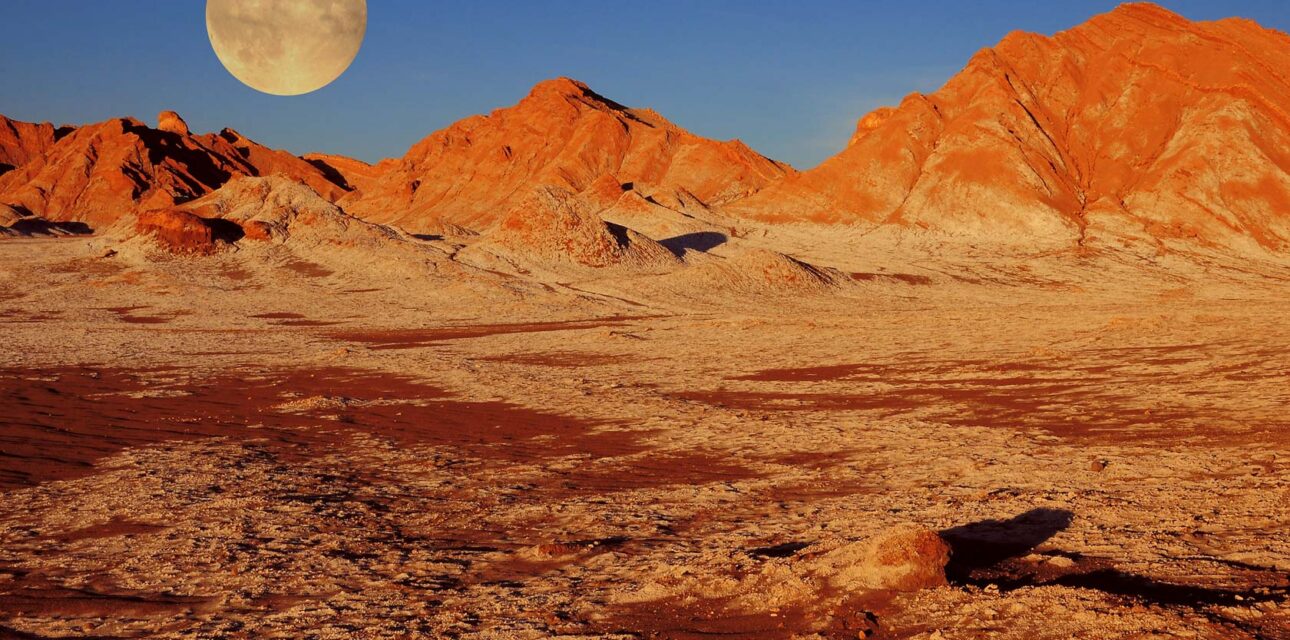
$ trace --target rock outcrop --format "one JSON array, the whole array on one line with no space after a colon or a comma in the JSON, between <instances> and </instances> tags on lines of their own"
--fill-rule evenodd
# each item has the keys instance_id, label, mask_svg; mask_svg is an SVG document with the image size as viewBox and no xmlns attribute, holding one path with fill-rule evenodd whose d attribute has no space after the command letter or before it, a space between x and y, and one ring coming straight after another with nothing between
<instances>
[{"instance_id":1,"label":"rock outcrop","mask_svg":"<svg viewBox=\"0 0 1290 640\"><path fill-rule=\"evenodd\" d=\"M190 131L186 122L177 112L167 110L160 113L158 117L158 124L157 129L161 131L173 133L182 136L186 136L190 135Z\"/></svg>"},{"instance_id":2,"label":"rock outcrop","mask_svg":"<svg viewBox=\"0 0 1290 640\"><path fill-rule=\"evenodd\" d=\"M216 252L224 245L231 244L240 238L242 234L238 227L220 219L207 219L181 209L163 209L141 213L136 219L133 231L140 236L151 236L163 247L176 254L187 254L208 255Z\"/></svg>"},{"instance_id":3,"label":"rock outcrop","mask_svg":"<svg viewBox=\"0 0 1290 640\"><path fill-rule=\"evenodd\" d=\"M763 249L745 249L729 258L713 258L700 262L669 275L652 286L683 295L695 292L725 291L747 295L796 293L802 295L829 291L847 280L845 275L835 270L818 267L774 251Z\"/></svg>"},{"instance_id":4,"label":"rock outcrop","mask_svg":"<svg viewBox=\"0 0 1290 640\"><path fill-rule=\"evenodd\" d=\"M59 132L49 123L36 124L11 120L0 114L0 176L42 154L54 144Z\"/></svg>"},{"instance_id":5,"label":"rock outcrop","mask_svg":"<svg viewBox=\"0 0 1290 640\"><path fill-rule=\"evenodd\" d=\"M738 141L720 142L696 136L674 125L653 111L627 108L597 94L582 83L564 78L539 83L517 106L495 111L490 115L467 118L420 141L400 160L383 164L380 178L343 199L342 205L348 212L373 221L396 223L413 232L437 232L447 223L483 230L499 221L536 188L554 186L577 194L602 179L632 185L634 189L669 206L711 206L746 196L792 171L789 167L765 158Z\"/></svg>"},{"instance_id":6,"label":"rock outcrop","mask_svg":"<svg viewBox=\"0 0 1290 640\"><path fill-rule=\"evenodd\" d=\"M1114 237L1162 242L1180 239L1212 245L1280 250L1290 245L1290 79L1284 64L1290 57L1290 37L1238 18L1197 24L1152 4L1134 3L1051 37L1016 32L974 56L965 69L932 95L911 94L897 107L877 110L861 119L849 147L817 168L791 177L726 209L728 213L770 221L893 224L1023 243L1046 239L1073 244Z\"/></svg>"}]
</instances>

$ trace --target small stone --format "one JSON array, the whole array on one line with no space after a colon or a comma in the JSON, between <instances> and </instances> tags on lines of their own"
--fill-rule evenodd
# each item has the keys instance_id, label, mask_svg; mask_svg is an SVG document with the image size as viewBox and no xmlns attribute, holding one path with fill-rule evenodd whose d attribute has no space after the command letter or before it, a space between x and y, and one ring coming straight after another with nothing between
<instances>
[{"instance_id":1,"label":"small stone","mask_svg":"<svg viewBox=\"0 0 1290 640\"><path fill-rule=\"evenodd\" d=\"M1063 556L1053 556L1048 558L1045 562L1046 565L1053 567L1065 569L1074 567L1076 563L1070 558Z\"/></svg>"}]
</instances>

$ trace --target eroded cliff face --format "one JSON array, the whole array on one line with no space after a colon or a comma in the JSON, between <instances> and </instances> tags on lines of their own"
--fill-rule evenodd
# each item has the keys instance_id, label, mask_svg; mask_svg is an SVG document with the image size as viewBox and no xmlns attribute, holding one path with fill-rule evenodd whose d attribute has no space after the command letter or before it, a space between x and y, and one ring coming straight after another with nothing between
<instances>
[{"instance_id":1,"label":"eroded cliff face","mask_svg":"<svg viewBox=\"0 0 1290 640\"><path fill-rule=\"evenodd\" d=\"M38 124L16 121L0 115L0 176L22 165L45 152L56 140L60 132L47 122Z\"/></svg>"},{"instance_id":2,"label":"eroded cliff face","mask_svg":"<svg viewBox=\"0 0 1290 640\"><path fill-rule=\"evenodd\" d=\"M720 142L692 135L650 110L629 109L603 97L577 81L561 78L540 83L518 105L461 121L420 141L402 159L378 163L379 177L343 200L345 210L374 221L395 223L415 231L435 231L448 224L483 229L497 223L539 187L550 186L578 193L607 176L617 183L631 183L636 190L673 207L707 207L747 196L791 171L789 167L765 158L738 141Z\"/></svg>"},{"instance_id":3,"label":"eroded cliff face","mask_svg":"<svg viewBox=\"0 0 1290 640\"><path fill-rule=\"evenodd\" d=\"M1284 63L1290 59L1290 37L1238 18L1206 23L1192 22L1154 5L1135 2L1051 37L1016 32L974 56L965 69L932 95L911 94L898 107L881 109L862 118L848 148L815 169L803 172L727 208L729 212L770 221L804 220L837 223L889 223L1024 242L1037 236L1085 244L1095 238L1133 236L1155 240L1186 238L1202 244L1281 250L1290 242L1290 78Z\"/></svg>"}]
</instances>

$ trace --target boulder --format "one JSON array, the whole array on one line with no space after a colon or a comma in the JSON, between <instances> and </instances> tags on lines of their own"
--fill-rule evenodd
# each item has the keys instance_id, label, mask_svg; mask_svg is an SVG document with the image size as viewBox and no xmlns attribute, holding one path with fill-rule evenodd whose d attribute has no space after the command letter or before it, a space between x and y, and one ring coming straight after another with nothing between
<instances>
[{"instance_id":1,"label":"boulder","mask_svg":"<svg viewBox=\"0 0 1290 640\"><path fill-rule=\"evenodd\" d=\"M135 231L140 235L151 236L161 245L173 253L207 255L214 253L218 250L221 242L237 240L228 233L229 225L236 226L226 221L212 221L180 209L162 209L138 214L135 225Z\"/></svg>"},{"instance_id":2,"label":"boulder","mask_svg":"<svg viewBox=\"0 0 1290 640\"><path fill-rule=\"evenodd\" d=\"M176 112L167 110L159 113L158 120L157 130L173 133L183 136L188 136L190 133L187 123Z\"/></svg>"}]
</instances>

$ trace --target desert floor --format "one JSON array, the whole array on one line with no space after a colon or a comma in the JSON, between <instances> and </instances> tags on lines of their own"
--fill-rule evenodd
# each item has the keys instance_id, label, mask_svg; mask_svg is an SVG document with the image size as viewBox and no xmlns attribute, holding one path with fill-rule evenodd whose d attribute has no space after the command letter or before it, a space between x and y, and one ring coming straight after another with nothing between
<instances>
[{"instance_id":1,"label":"desert floor","mask_svg":"<svg viewBox=\"0 0 1290 640\"><path fill-rule=\"evenodd\" d=\"M105 253L98 238L0 241L0 635L15 637L537 637L1290 638L1290 274L1274 266L1255 276L1200 262L1175 279L1142 276L1131 260L1055 258L1030 279L995 277L911 259L892 273L861 278L843 294L680 295L641 283L566 283L537 290L484 279L472 285L396 274L383 279L341 266L243 252L157 262ZM938 530L953 546L948 585L910 593L850 592L816 580L819 552L908 523Z\"/></svg>"}]
</instances>

